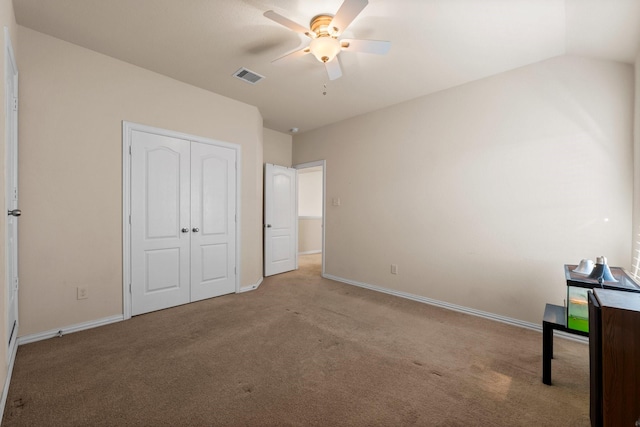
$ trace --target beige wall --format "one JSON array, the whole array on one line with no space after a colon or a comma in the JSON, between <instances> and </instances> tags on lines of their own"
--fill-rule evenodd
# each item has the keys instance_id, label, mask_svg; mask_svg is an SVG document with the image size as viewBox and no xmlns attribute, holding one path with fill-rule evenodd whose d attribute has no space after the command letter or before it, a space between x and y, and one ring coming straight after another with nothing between
<instances>
[{"instance_id":1,"label":"beige wall","mask_svg":"<svg viewBox=\"0 0 640 427\"><path fill-rule=\"evenodd\" d=\"M291 167L292 163L292 139L291 135L286 134L269 129L264 128L263 138L264 142L264 162L287 167Z\"/></svg>"},{"instance_id":2,"label":"beige wall","mask_svg":"<svg viewBox=\"0 0 640 427\"><path fill-rule=\"evenodd\" d=\"M4 65L5 61L4 46L5 42L4 27L8 27L15 55L18 55L17 36L17 24L16 26L12 2L9 0L0 0L0 36L2 39L2 48L0 72L0 129L2 129L2 149L0 149L0 167L2 171L0 174L0 187L3 193L1 202L3 207L3 213L8 210L6 203L5 174L6 170L5 165L6 139L4 132L5 128L5 101ZM1 334L4 338L2 342L7 343L9 339L7 332L6 287L6 278L5 271L6 259L5 246L3 243L0 247L0 264L2 267L2 274L0 274L0 304L2 315L0 315L0 326ZM7 356L7 348L5 344L0 347L0 385L4 386L8 371ZM0 215L0 241L5 242L6 234L6 215Z\"/></svg>"},{"instance_id":3,"label":"beige wall","mask_svg":"<svg viewBox=\"0 0 640 427\"><path fill-rule=\"evenodd\" d=\"M262 202L262 118L256 108L174 80L25 28L19 27L19 57L21 82L20 151L20 189L22 205L20 259L21 285L20 306L21 336L122 314L122 120L240 144L242 148L241 207L241 285L255 284L262 276L261 222ZM78 285L88 286L89 299L79 301L75 298Z\"/></svg>"},{"instance_id":4,"label":"beige wall","mask_svg":"<svg viewBox=\"0 0 640 427\"><path fill-rule=\"evenodd\" d=\"M539 324L546 302L562 304L567 292L562 265L605 254L613 266L630 267L633 169L633 68L625 64L569 57L558 57L298 135L294 139L293 164L326 159L327 201L339 196L342 206L327 205L325 224L325 270L331 275ZM392 262L399 265L397 276L389 274Z\"/></svg>"},{"instance_id":5,"label":"beige wall","mask_svg":"<svg viewBox=\"0 0 640 427\"><path fill-rule=\"evenodd\" d=\"M321 167L317 167L298 170L298 216L307 216L322 217L322 209L323 173Z\"/></svg>"},{"instance_id":6,"label":"beige wall","mask_svg":"<svg viewBox=\"0 0 640 427\"><path fill-rule=\"evenodd\" d=\"M298 170L298 252L302 254L322 252L322 210L323 176L322 167L315 167Z\"/></svg>"},{"instance_id":7,"label":"beige wall","mask_svg":"<svg viewBox=\"0 0 640 427\"><path fill-rule=\"evenodd\" d=\"M322 251L322 218L298 218L298 253L300 254L317 253Z\"/></svg>"}]
</instances>

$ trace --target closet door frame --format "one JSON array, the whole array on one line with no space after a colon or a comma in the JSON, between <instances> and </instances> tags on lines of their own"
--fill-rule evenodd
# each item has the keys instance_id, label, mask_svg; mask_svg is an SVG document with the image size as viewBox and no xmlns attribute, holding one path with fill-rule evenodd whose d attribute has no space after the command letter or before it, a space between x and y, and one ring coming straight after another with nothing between
<instances>
[{"instance_id":1,"label":"closet door frame","mask_svg":"<svg viewBox=\"0 0 640 427\"><path fill-rule=\"evenodd\" d=\"M240 239L241 213L240 205L241 195L241 149L240 145L164 129L144 125L123 120L122 125L122 174L122 188L123 198L122 202L123 246L123 316L125 320L131 318L131 224L130 220L131 206L131 143L133 131L138 131L218 146L235 150L236 158L236 180L235 203L237 220L235 224L235 252L237 272L235 276L235 292L240 293L241 274Z\"/></svg>"}]
</instances>

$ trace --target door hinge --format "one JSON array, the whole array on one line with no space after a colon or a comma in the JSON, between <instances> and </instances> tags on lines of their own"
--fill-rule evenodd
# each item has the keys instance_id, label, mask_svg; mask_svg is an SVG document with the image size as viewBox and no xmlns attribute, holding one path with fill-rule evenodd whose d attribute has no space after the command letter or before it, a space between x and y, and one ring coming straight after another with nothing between
<instances>
[{"instance_id":1,"label":"door hinge","mask_svg":"<svg viewBox=\"0 0 640 427\"><path fill-rule=\"evenodd\" d=\"M129 153L131 156L132 153L132 149L130 145L129 147Z\"/></svg>"},{"instance_id":2,"label":"door hinge","mask_svg":"<svg viewBox=\"0 0 640 427\"><path fill-rule=\"evenodd\" d=\"M13 99L13 111L18 111L18 99L19 98L15 97Z\"/></svg>"},{"instance_id":3,"label":"door hinge","mask_svg":"<svg viewBox=\"0 0 640 427\"><path fill-rule=\"evenodd\" d=\"M129 288L129 292L132 293L132 286L130 282Z\"/></svg>"},{"instance_id":4,"label":"door hinge","mask_svg":"<svg viewBox=\"0 0 640 427\"><path fill-rule=\"evenodd\" d=\"M234 274L238 275L237 274L237 268L238 267L234 266Z\"/></svg>"},{"instance_id":5,"label":"door hinge","mask_svg":"<svg viewBox=\"0 0 640 427\"><path fill-rule=\"evenodd\" d=\"M131 215L129 215L129 224L131 224Z\"/></svg>"}]
</instances>

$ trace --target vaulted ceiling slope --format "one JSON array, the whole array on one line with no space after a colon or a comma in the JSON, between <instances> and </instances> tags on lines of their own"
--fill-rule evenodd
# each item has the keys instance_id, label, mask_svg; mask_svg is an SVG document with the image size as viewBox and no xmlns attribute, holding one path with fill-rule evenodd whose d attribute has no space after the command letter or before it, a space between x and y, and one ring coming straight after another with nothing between
<instances>
[{"instance_id":1,"label":"vaulted ceiling slope","mask_svg":"<svg viewBox=\"0 0 640 427\"><path fill-rule=\"evenodd\" d=\"M344 37L392 41L392 47L386 56L344 52L339 56L343 77L329 82L323 65L310 55L275 65L271 61L308 43L308 39L264 17L264 11L273 10L305 26L319 13L336 13L343 0L54 0L13 0L18 24L193 85L257 106L264 118L264 126L284 133L294 126L304 131L559 55L578 55L633 64L640 47L640 0L369 0L369 4L347 29ZM233 74L242 66L266 77L254 86L235 78Z\"/></svg>"}]
</instances>

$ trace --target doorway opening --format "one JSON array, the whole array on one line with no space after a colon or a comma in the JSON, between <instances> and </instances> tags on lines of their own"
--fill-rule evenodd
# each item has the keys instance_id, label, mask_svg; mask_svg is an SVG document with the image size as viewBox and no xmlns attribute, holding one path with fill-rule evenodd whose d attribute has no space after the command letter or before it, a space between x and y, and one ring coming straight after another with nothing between
<instances>
[{"instance_id":1,"label":"doorway opening","mask_svg":"<svg viewBox=\"0 0 640 427\"><path fill-rule=\"evenodd\" d=\"M325 160L293 165L298 171L298 261L300 267L324 276L325 256L325 185L326 179Z\"/></svg>"}]
</instances>

